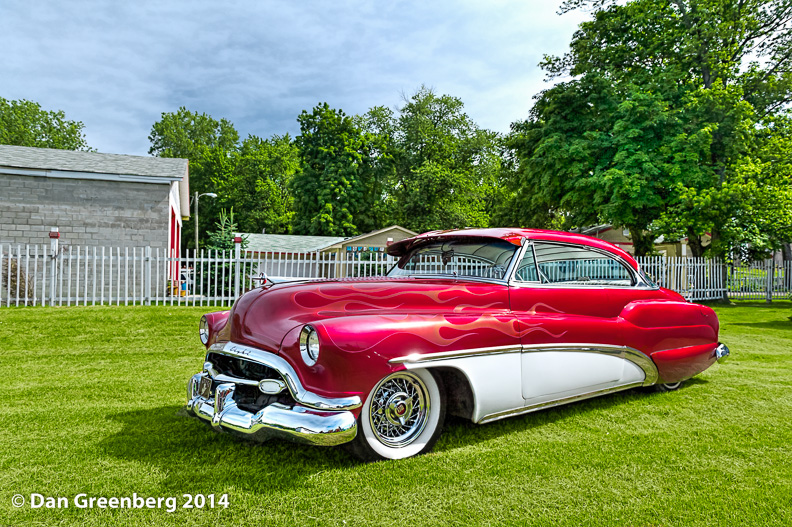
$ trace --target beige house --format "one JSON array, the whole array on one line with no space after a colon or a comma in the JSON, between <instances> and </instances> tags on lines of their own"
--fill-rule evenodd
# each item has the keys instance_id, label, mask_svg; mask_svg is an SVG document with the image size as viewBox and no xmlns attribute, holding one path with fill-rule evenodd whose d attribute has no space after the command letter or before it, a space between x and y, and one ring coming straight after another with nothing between
<instances>
[{"instance_id":1,"label":"beige house","mask_svg":"<svg viewBox=\"0 0 792 527\"><path fill-rule=\"evenodd\" d=\"M633 255L634 249L628 230L615 227L609 224L603 224L579 230L580 233L601 239L614 244ZM666 240L661 236L655 240L655 250L659 255L671 257L693 257L692 252L688 246L688 242L687 238L675 241ZM705 246L709 244L711 240L709 235L703 236L703 242Z\"/></svg>"},{"instance_id":2,"label":"beige house","mask_svg":"<svg viewBox=\"0 0 792 527\"><path fill-rule=\"evenodd\" d=\"M294 262L299 268L298 273L304 273L304 276L315 276L308 270L311 266L328 264L333 268L330 272L333 277L351 276L350 269L361 262L386 261L385 254L386 248L391 244L418 234L403 227L396 225L350 238L338 237L239 233L248 239L245 251L248 257L270 260L274 270L270 273L277 276L280 271L279 262ZM299 257L295 261L295 254L314 253L318 256Z\"/></svg>"},{"instance_id":3,"label":"beige house","mask_svg":"<svg viewBox=\"0 0 792 527\"><path fill-rule=\"evenodd\" d=\"M385 252L386 247L391 244L417 235L417 233L403 227L396 225L353 237L337 237L247 233L236 233L247 238L248 243L245 250L248 255L253 257L276 254L286 254L312 252L330 253L342 254L364 252Z\"/></svg>"}]
</instances>

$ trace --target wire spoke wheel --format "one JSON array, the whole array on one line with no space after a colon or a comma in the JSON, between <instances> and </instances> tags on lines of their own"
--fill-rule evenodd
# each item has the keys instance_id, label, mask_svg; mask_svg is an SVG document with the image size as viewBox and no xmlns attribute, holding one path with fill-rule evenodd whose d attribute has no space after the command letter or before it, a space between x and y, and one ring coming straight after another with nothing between
<instances>
[{"instance_id":1,"label":"wire spoke wheel","mask_svg":"<svg viewBox=\"0 0 792 527\"><path fill-rule=\"evenodd\" d=\"M426 385L417 377L406 374L395 374L382 381L375 389L370 408L369 417L372 430L376 438L386 446L398 448L408 445L418 437L426 425L429 408L429 403Z\"/></svg>"},{"instance_id":2,"label":"wire spoke wheel","mask_svg":"<svg viewBox=\"0 0 792 527\"><path fill-rule=\"evenodd\" d=\"M365 401L358 418L358 430L355 439L347 444L347 448L359 458L365 461L375 461L385 459L403 459L430 451L441 434L445 417L445 391L441 377L426 369L399 371L386 376L373 387Z\"/></svg>"}]
</instances>

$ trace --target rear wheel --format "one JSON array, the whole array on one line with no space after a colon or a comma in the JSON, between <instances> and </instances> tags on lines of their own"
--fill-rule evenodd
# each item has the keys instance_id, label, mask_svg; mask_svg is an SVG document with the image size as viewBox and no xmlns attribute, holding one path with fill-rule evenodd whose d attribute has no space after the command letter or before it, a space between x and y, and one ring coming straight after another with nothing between
<instances>
[{"instance_id":1,"label":"rear wheel","mask_svg":"<svg viewBox=\"0 0 792 527\"><path fill-rule=\"evenodd\" d=\"M660 384L654 385L655 391L660 392L666 392L675 391L679 389L684 381L678 381L674 383L670 383Z\"/></svg>"},{"instance_id":2,"label":"rear wheel","mask_svg":"<svg viewBox=\"0 0 792 527\"><path fill-rule=\"evenodd\" d=\"M352 453L364 461L372 461L384 459L400 459L425 453L431 450L441 433L445 417L445 397L442 381L427 370L395 372L384 378L373 388L364 405L358 418L358 432L354 440L348 444Z\"/></svg>"}]
</instances>

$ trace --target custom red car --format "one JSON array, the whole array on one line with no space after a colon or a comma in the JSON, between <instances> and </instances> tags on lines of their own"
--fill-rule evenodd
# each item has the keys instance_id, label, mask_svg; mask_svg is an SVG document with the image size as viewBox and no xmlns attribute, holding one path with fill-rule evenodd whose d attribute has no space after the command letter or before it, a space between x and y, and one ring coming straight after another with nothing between
<instances>
[{"instance_id":1,"label":"custom red car","mask_svg":"<svg viewBox=\"0 0 792 527\"><path fill-rule=\"evenodd\" d=\"M202 371L189 379L187 413L210 423L215 429L259 440L281 438L317 445L347 444L353 453L365 460L404 458L429 451L440 435L447 413L483 423L617 391L648 386L667 392L730 354L726 346L718 342L719 321L711 308L687 302L675 292L656 286L626 251L601 240L577 234L529 229L471 229L427 233L390 245L388 252L400 259L386 277L274 283L268 280L239 298L230 311L210 313L200 318L200 339L208 349Z\"/></svg>"}]
</instances>

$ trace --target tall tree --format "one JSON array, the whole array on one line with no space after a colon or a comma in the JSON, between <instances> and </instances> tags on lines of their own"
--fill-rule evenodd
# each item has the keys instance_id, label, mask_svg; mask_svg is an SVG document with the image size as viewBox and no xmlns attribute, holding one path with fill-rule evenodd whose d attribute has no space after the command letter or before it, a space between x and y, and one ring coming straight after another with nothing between
<instances>
[{"instance_id":1,"label":"tall tree","mask_svg":"<svg viewBox=\"0 0 792 527\"><path fill-rule=\"evenodd\" d=\"M189 160L190 180L190 188L192 195L196 192L200 194L210 192L217 193L217 182L229 178L234 172L235 154L238 149L239 136L232 123L224 119L217 121L208 115L190 111L183 107L176 112L162 112L160 120L153 124L149 139L151 146L148 153L159 157L184 158ZM205 243L207 236L207 230L212 228L222 205L209 197L199 201L199 244ZM193 248L195 237L194 222L185 222L182 238L187 248Z\"/></svg>"},{"instance_id":2,"label":"tall tree","mask_svg":"<svg viewBox=\"0 0 792 527\"><path fill-rule=\"evenodd\" d=\"M181 106L176 112L163 112L159 121L155 122L149 135L150 147L149 154L161 157L180 158L191 160L197 159L202 153L205 147L213 148L217 147L225 151L235 151L238 147L239 135L232 123L225 119L218 121L208 115L190 111Z\"/></svg>"},{"instance_id":3,"label":"tall tree","mask_svg":"<svg viewBox=\"0 0 792 527\"><path fill-rule=\"evenodd\" d=\"M301 134L295 139L300 152L301 170L293 177L291 186L294 197L294 210L293 231L300 234L339 236L352 236L379 226L378 214L382 194L381 185L372 155L376 140L357 126L354 120L342 111L330 108L326 102L315 107L310 114L304 110L298 118Z\"/></svg>"},{"instance_id":4,"label":"tall tree","mask_svg":"<svg viewBox=\"0 0 792 527\"><path fill-rule=\"evenodd\" d=\"M219 196L218 205L222 207L235 207L238 212L236 218L240 231L248 232L286 233L290 231L293 214L293 200L290 189L291 181L299 169L299 151L289 135L262 139L253 135L244 140L238 152L234 155L232 172L225 177L213 179L214 185Z\"/></svg>"},{"instance_id":5,"label":"tall tree","mask_svg":"<svg viewBox=\"0 0 792 527\"><path fill-rule=\"evenodd\" d=\"M624 3L613 0L569 0L561 10L585 8L594 10L593 20L583 23L573 37L570 53L562 57L547 57L543 64L550 77L568 75L572 78L541 93L528 121L514 124L511 142L519 157L519 192L531 197L531 209L550 216L562 216L569 226L602 221L629 227L638 255L651 251L653 235L688 236L695 255L703 254L702 236L712 234L712 253L719 255L747 240L745 234L763 228L758 222L787 207L789 179L779 169L772 178L767 172L769 130L792 96L792 3L788 0L635 0ZM768 199L754 200L753 188L764 188ZM532 211L524 217L526 222L537 219ZM786 236L782 225L774 235Z\"/></svg>"},{"instance_id":6,"label":"tall tree","mask_svg":"<svg viewBox=\"0 0 792 527\"><path fill-rule=\"evenodd\" d=\"M0 97L0 144L20 146L73 150L90 151L83 132L84 124L79 121L67 120L63 111L49 111L42 109L38 103L26 100L8 100Z\"/></svg>"},{"instance_id":7,"label":"tall tree","mask_svg":"<svg viewBox=\"0 0 792 527\"><path fill-rule=\"evenodd\" d=\"M399 109L398 116L386 108L374 107L361 119L366 129L380 138L379 163L393 168L385 171L389 182L386 197L390 221L420 232L437 229L487 226L498 195L501 158L499 137L493 133L479 128L464 111L464 104L459 98L436 94L431 90L423 86Z\"/></svg>"}]
</instances>

